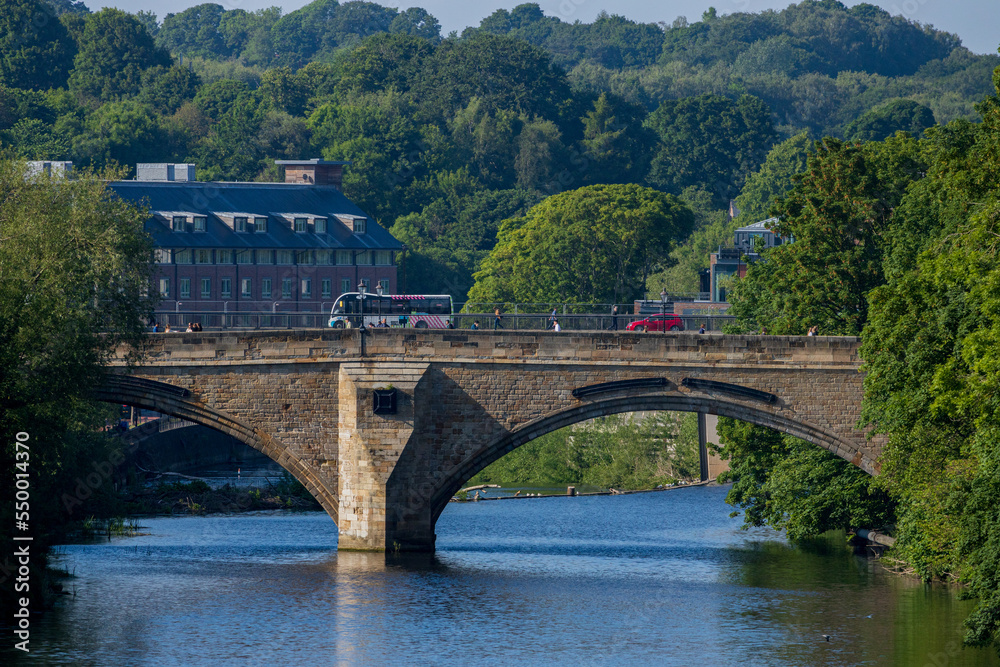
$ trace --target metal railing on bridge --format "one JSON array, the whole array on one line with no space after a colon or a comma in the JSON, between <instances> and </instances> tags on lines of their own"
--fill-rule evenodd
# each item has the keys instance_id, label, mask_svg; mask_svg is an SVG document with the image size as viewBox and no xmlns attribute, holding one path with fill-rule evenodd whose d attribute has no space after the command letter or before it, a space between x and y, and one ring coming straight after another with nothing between
<instances>
[{"instance_id":1,"label":"metal railing on bridge","mask_svg":"<svg viewBox=\"0 0 1000 667\"><path fill-rule=\"evenodd\" d=\"M248 330L272 330L328 327L329 314L313 312L262 313L244 312L169 311L155 313L159 333L164 331L169 324L171 332L184 332L191 323L199 323L203 331ZM602 313L557 312L556 318L563 331L590 331L607 330L611 328L613 319L609 308ZM502 310L501 326L506 330L546 330L551 328L552 310L527 312ZM492 308L488 311L476 312L458 312L450 317L456 329L472 329L475 322L480 330L493 329L494 315ZM732 316L718 315L680 316L686 331L697 331L703 323L707 331L720 331L725 324L733 320ZM618 330L625 330L629 323L651 316L621 313L618 316ZM572 310L567 304L566 311Z\"/></svg>"}]
</instances>

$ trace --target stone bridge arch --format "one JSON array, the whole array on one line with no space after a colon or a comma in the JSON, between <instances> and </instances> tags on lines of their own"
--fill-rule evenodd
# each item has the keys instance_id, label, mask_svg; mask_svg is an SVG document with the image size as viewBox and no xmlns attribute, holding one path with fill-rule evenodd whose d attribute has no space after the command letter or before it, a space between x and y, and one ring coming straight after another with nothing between
<instances>
[{"instance_id":1,"label":"stone bridge arch","mask_svg":"<svg viewBox=\"0 0 1000 667\"><path fill-rule=\"evenodd\" d=\"M118 375L109 375L102 384L92 392L93 398L103 402L126 405L151 410L198 424L231 436L269 457L301 483L308 490L335 522L339 524L339 505L336 489L331 491L302 461L293 454L278 440L260 428L256 428L221 410L209 406L189 390L175 385L143 378Z\"/></svg>"},{"instance_id":2,"label":"stone bridge arch","mask_svg":"<svg viewBox=\"0 0 1000 667\"><path fill-rule=\"evenodd\" d=\"M452 497L476 474L509 453L537 438L562 428L595 418L633 412L658 411L704 413L733 418L773 429L815 444L863 469L861 456L853 450L853 445L822 429L791 417L749 405L707 395L685 394L654 394L656 395L624 396L594 401L560 410L528 423L495 439L486 445L477 456L455 470L436 487L431 503L432 523L436 522Z\"/></svg>"}]
</instances>

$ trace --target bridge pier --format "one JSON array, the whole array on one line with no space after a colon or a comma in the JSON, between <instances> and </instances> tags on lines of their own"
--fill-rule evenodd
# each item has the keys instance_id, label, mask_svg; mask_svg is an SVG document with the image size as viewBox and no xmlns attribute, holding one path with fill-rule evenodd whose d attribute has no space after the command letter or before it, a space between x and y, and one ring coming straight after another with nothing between
<instances>
[{"instance_id":1,"label":"bridge pier","mask_svg":"<svg viewBox=\"0 0 1000 667\"><path fill-rule=\"evenodd\" d=\"M423 377L429 364L359 363L341 364L338 390L340 455L338 460L339 528L338 549L372 551L396 550L433 551L433 528L428 511L425 522L419 515L398 511L399 499L389 497L389 482L403 452L413 435L417 419L414 397L417 385ZM376 407L375 390L382 392L387 404ZM410 503L419 509L420 503Z\"/></svg>"}]
</instances>

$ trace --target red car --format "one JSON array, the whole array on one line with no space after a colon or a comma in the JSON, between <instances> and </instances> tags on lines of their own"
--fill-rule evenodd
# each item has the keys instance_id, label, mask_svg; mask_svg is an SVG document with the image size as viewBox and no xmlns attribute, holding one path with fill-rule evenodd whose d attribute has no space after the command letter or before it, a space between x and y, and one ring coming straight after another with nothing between
<instances>
[{"instance_id":1,"label":"red car","mask_svg":"<svg viewBox=\"0 0 1000 667\"><path fill-rule=\"evenodd\" d=\"M667 314L663 315L653 315L646 318L629 323L625 329L632 331L644 332L649 331L657 332L668 331L684 331L684 325L680 317L675 314Z\"/></svg>"}]
</instances>

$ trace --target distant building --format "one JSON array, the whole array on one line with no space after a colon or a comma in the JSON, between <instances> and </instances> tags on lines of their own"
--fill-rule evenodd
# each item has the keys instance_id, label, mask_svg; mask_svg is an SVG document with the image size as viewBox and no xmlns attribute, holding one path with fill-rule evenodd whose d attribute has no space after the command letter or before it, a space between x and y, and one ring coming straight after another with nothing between
<instances>
[{"instance_id":1,"label":"distant building","mask_svg":"<svg viewBox=\"0 0 1000 667\"><path fill-rule=\"evenodd\" d=\"M227 182L198 182L194 164L137 164L137 180L111 182L108 188L124 199L149 207L151 216L145 225L156 247L156 270L152 286L160 295L162 312L326 312L340 293L354 291L361 282L373 293L380 284L387 293L398 292L396 260L403 245L340 192L344 163L312 159L276 161L285 171L284 183Z\"/></svg>"},{"instance_id":2,"label":"distant building","mask_svg":"<svg viewBox=\"0 0 1000 667\"><path fill-rule=\"evenodd\" d=\"M734 245L730 247L719 247L716 253L710 254L710 266L707 272L702 274L702 290L710 293L711 302L727 302L726 289L720 283L724 278L734 275L741 277L746 275L748 264L759 259L758 249L767 249L782 245L793 240L779 236L767 228L777 222L778 218L770 218L736 229L734 236Z\"/></svg>"}]
</instances>

